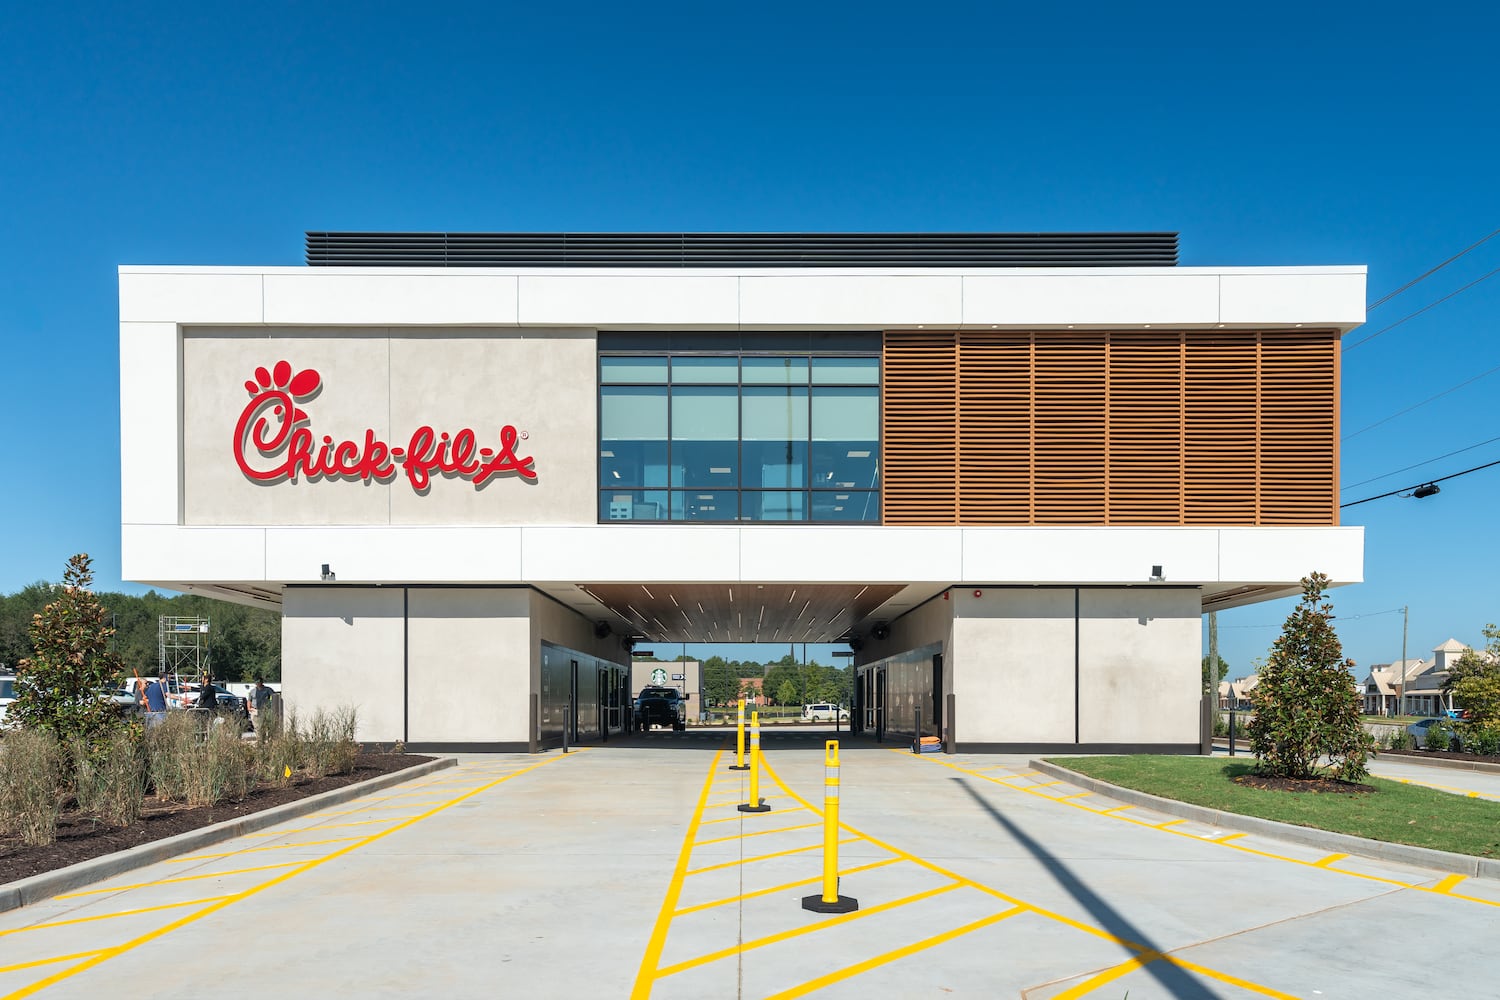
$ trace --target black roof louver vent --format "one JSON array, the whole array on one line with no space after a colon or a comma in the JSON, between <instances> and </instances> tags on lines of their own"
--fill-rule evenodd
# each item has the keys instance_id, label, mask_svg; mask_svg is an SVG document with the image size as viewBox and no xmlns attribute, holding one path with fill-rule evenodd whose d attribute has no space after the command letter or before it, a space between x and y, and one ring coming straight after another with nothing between
<instances>
[{"instance_id":1,"label":"black roof louver vent","mask_svg":"<svg viewBox=\"0 0 1500 1000\"><path fill-rule=\"evenodd\" d=\"M800 268L901 267L962 268L1003 267L1153 267L1177 265L1178 234L1174 232L1132 233L374 233L306 232L306 261L309 266L360 267L479 267Z\"/></svg>"}]
</instances>

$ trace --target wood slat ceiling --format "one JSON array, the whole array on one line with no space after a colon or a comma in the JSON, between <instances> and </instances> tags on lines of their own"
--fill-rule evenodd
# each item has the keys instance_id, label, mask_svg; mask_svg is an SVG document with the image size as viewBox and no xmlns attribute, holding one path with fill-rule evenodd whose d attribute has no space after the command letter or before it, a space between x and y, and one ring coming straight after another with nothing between
<instances>
[{"instance_id":1,"label":"wood slat ceiling","mask_svg":"<svg viewBox=\"0 0 1500 1000\"><path fill-rule=\"evenodd\" d=\"M885 524L1081 524L1085 525L1260 524L1337 524L1338 333L1330 330L1230 331L891 331L885 337L883 403L883 518Z\"/></svg>"},{"instance_id":2,"label":"wood slat ceiling","mask_svg":"<svg viewBox=\"0 0 1500 1000\"><path fill-rule=\"evenodd\" d=\"M749 584L584 584L579 587L631 624L651 642L833 642L903 589L899 584Z\"/></svg>"}]
</instances>

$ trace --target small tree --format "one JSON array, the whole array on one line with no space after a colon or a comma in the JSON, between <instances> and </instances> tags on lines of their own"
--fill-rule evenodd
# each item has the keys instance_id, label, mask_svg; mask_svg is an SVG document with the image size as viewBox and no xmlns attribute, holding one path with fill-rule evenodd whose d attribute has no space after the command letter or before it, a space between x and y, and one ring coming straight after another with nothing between
<instances>
[{"instance_id":1,"label":"small tree","mask_svg":"<svg viewBox=\"0 0 1500 1000\"><path fill-rule=\"evenodd\" d=\"M1492 622L1482 630L1488 644L1484 651L1468 650L1454 664L1443 687L1466 712L1466 727L1473 731L1483 730L1500 720L1500 629Z\"/></svg>"},{"instance_id":2,"label":"small tree","mask_svg":"<svg viewBox=\"0 0 1500 1000\"><path fill-rule=\"evenodd\" d=\"M1282 634L1275 642L1250 698L1255 714L1247 729L1260 772L1274 777L1307 778L1317 775L1319 758L1328 756L1336 776L1349 780L1364 778L1374 739L1363 729L1360 717L1360 699L1352 680L1353 661L1345 659L1332 622L1332 604L1322 599L1330 581L1326 575L1315 572L1302 580L1303 597L1284 624Z\"/></svg>"},{"instance_id":3,"label":"small tree","mask_svg":"<svg viewBox=\"0 0 1500 1000\"><path fill-rule=\"evenodd\" d=\"M54 600L33 616L30 633L35 652L17 664L17 699L9 711L20 725L52 731L64 745L80 745L91 750L118 723L114 704L102 694L121 672L121 661L108 647L114 632L107 612L90 589L92 578L89 556L80 553L69 560L62 587Z\"/></svg>"}]
</instances>

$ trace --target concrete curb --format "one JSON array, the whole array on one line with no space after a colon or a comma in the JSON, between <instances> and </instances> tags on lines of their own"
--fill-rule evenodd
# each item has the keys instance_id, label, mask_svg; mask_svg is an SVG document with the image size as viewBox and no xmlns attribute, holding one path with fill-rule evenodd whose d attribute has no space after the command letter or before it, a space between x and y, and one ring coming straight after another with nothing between
<instances>
[{"instance_id":1,"label":"concrete curb","mask_svg":"<svg viewBox=\"0 0 1500 1000\"><path fill-rule=\"evenodd\" d=\"M127 849L0 886L0 912L14 909L194 850L253 832L417 778L457 765L457 759L448 756L258 812Z\"/></svg>"},{"instance_id":2,"label":"concrete curb","mask_svg":"<svg viewBox=\"0 0 1500 1000\"><path fill-rule=\"evenodd\" d=\"M1114 785L1042 760L1029 761L1032 768L1090 791L1098 792L1127 803L1149 807L1160 812L1226 829L1262 835L1338 853L1355 854L1442 872L1482 878L1500 878L1500 860L1385 842L1211 809Z\"/></svg>"},{"instance_id":3,"label":"concrete curb","mask_svg":"<svg viewBox=\"0 0 1500 1000\"><path fill-rule=\"evenodd\" d=\"M1490 773L1500 773L1500 764L1483 761L1469 761L1401 754L1384 753L1378 754L1374 759L1378 760L1383 756L1388 762L1401 763L1410 763L1419 766Z\"/></svg>"}]
</instances>

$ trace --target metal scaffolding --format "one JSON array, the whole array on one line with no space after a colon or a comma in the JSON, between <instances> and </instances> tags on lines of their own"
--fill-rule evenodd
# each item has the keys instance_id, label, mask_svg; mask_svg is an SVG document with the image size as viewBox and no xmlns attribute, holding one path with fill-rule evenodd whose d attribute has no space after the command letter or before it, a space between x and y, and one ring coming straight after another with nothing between
<instances>
[{"instance_id":1,"label":"metal scaffolding","mask_svg":"<svg viewBox=\"0 0 1500 1000\"><path fill-rule=\"evenodd\" d=\"M173 677L183 676L194 681L210 670L210 619L206 617L163 616L158 619L159 661L162 671Z\"/></svg>"}]
</instances>

